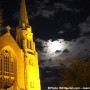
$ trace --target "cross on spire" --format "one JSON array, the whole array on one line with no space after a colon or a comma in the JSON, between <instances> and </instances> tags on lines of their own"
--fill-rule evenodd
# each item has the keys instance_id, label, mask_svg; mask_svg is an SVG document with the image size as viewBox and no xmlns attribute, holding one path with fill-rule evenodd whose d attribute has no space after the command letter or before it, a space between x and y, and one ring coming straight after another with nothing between
<instances>
[{"instance_id":1,"label":"cross on spire","mask_svg":"<svg viewBox=\"0 0 90 90\"><path fill-rule=\"evenodd\" d=\"M10 28L9 24L7 27L6 25L7 32L10 33L11 26Z\"/></svg>"}]
</instances>

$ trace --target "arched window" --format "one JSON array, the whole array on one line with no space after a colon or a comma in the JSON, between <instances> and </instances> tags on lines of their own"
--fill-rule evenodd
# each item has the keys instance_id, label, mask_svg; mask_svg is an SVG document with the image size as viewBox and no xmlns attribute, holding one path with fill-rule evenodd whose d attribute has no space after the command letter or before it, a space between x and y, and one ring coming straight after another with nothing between
<instances>
[{"instance_id":1,"label":"arched window","mask_svg":"<svg viewBox=\"0 0 90 90\"><path fill-rule=\"evenodd\" d=\"M6 49L4 49L0 51L0 87L10 87L13 83L14 81L14 59L13 55L11 51ZM4 86L4 85L5 85L6 86Z\"/></svg>"}]
</instances>

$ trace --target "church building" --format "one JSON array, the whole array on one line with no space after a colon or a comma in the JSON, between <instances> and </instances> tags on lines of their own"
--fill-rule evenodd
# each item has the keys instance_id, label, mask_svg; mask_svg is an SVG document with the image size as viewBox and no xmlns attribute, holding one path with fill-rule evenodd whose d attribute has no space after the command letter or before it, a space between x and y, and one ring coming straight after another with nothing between
<instances>
[{"instance_id":1,"label":"church building","mask_svg":"<svg viewBox=\"0 0 90 90\"><path fill-rule=\"evenodd\" d=\"M35 42L33 41L33 37L32 28L29 24L29 20L28 19L26 7L25 0L21 0L20 15L19 21L19 25L16 28L16 39L14 39L10 33L10 27L8 26L6 27L7 31L6 33L0 36L0 90L41 90L40 80L39 71L38 58L38 54L35 48Z\"/></svg>"}]
</instances>

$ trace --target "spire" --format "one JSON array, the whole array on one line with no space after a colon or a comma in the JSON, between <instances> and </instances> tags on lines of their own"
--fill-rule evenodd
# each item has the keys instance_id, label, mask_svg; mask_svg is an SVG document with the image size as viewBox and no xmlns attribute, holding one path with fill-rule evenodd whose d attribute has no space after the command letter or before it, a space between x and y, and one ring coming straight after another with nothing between
<instances>
[{"instance_id":1,"label":"spire","mask_svg":"<svg viewBox=\"0 0 90 90\"><path fill-rule=\"evenodd\" d=\"M23 22L27 25L25 26L29 25L29 23L27 13L26 7L25 0L21 0L21 2L20 13L20 17L19 24L20 26Z\"/></svg>"}]
</instances>

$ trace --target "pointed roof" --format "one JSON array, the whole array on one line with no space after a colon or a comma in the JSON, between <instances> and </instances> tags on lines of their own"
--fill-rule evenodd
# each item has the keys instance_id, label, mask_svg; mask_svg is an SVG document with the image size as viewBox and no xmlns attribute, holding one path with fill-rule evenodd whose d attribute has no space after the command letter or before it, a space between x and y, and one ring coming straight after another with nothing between
<instances>
[{"instance_id":1,"label":"pointed roof","mask_svg":"<svg viewBox=\"0 0 90 90\"><path fill-rule=\"evenodd\" d=\"M7 32L7 33L0 37L0 43L1 41L0 46L0 51L3 47L8 46L10 46L14 51L19 59L20 57L19 56L21 55L17 55L21 52L21 50L16 42L13 38L11 34Z\"/></svg>"},{"instance_id":2,"label":"pointed roof","mask_svg":"<svg viewBox=\"0 0 90 90\"><path fill-rule=\"evenodd\" d=\"M19 25L21 25L24 21L26 25L30 25L29 24L27 13L26 7L25 0L21 0L20 13Z\"/></svg>"}]
</instances>

